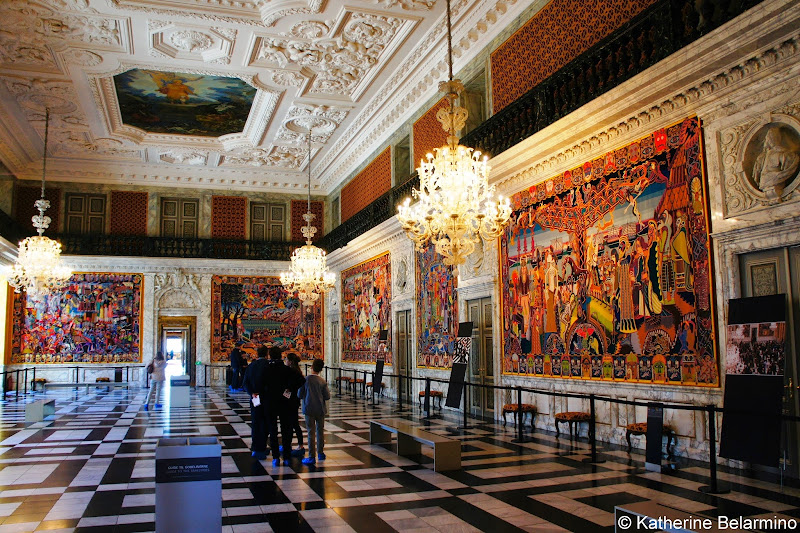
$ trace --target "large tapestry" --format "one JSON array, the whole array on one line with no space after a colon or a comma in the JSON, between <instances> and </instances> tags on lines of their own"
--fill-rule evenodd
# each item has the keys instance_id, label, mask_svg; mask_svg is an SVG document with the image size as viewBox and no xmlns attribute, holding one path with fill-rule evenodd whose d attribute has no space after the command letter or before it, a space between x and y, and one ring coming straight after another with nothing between
<instances>
[{"instance_id":1,"label":"large tapestry","mask_svg":"<svg viewBox=\"0 0 800 533\"><path fill-rule=\"evenodd\" d=\"M141 362L140 330L143 278L141 274L75 273L65 288L41 299L28 298L25 293L14 294L11 358L11 363L127 363Z\"/></svg>"},{"instance_id":2,"label":"large tapestry","mask_svg":"<svg viewBox=\"0 0 800 533\"><path fill-rule=\"evenodd\" d=\"M288 351L294 351L305 360L323 357L322 316L322 305L318 302L310 308L303 306L296 294L288 294L277 277L237 276L212 276L212 362L228 362L230 352L238 342L249 360L255 358L258 346L274 344Z\"/></svg>"},{"instance_id":3,"label":"large tapestry","mask_svg":"<svg viewBox=\"0 0 800 533\"><path fill-rule=\"evenodd\" d=\"M512 196L512 220L501 240L503 316L503 373L579 379L592 379L713 386L719 385L712 310L707 206L699 120L694 116Z\"/></svg>"},{"instance_id":4,"label":"large tapestry","mask_svg":"<svg viewBox=\"0 0 800 533\"><path fill-rule=\"evenodd\" d=\"M430 245L422 252L417 253L416 268L417 342L417 367L447 369L451 367L458 330L458 313L456 295L456 281L451 268L443 263L443 257L435 251L434 245Z\"/></svg>"},{"instance_id":5,"label":"large tapestry","mask_svg":"<svg viewBox=\"0 0 800 533\"><path fill-rule=\"evenodd\" d=\"M380 330L387 330L386 346L391 346L391 269L390 256L388 252L348 269L342 271L342 319L343 327L342 350L342 360L346 362L366 363L375 364L377 357ZM391 354L387 352L385 364L391 364Z\"/></svg>"}]
</instances>

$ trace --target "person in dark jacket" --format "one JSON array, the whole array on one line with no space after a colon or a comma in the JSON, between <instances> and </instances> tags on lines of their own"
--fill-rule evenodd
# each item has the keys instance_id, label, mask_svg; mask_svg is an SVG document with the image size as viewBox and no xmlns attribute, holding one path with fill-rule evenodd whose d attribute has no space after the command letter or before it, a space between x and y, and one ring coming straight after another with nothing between
<instances>
[{"instance_id":1,"label":"person in dark jacket","mask_svg":"<svg viewBox=\"0 0 800 533\"><path fill-rule=\"evenodd\" d=\"M298 447L291 452L292 456L301 457L305 456L305 449L303 443L303 436L302 429L299 422L298 410L300 406L300 399L296 390L292 394L291 401L294 407L290 412L292 430L297 437ZM302 387L306 380L299 365L300 361L299 355L290 352L287 355L288 366L299 379Z\"/></svg>"},{"instance_id":2,"label":"person in dark jacket","mask_svg":"<svg viewBox=\"0 0 800 533\"><path fill-rule=\"evenodd\" d=\"M280 449L277 436L279 421L282 442L283 458L283 465L290 465L292 432L291 415L291 410L297 411L296 405L292 400L293 395L302 384L301 378L282 362L282 350L277 346L272 346L269 350L270 359L265 372L265 389L267 418L269 422L270 445L273 457L273 466L280 465Z\"/></svg>"},{"instance_id":3,"label":"person in dark jacket","mask_svg":"<svg viewBox=\"0 0 800 533\"><path fill-rule=\"evenodd\" d=\"M241 389L241 385L243 373L243 355L240 348L241 342L238 342L235 347L231 351L229 356L230 358L230 364L232 373L231 378L231 383L230 388L234 391Z\"/></svg>"},{"instance_id":4,"label":"person in dark jacket","mask_svg":"<svg viewBox=\"0 0 800 533\"><path fill-rule=\"evenodd\" d=\"M266 398L265 389L265 376L268 364L267 357L269 350L266 346L260 346L257 351L258 358L248 366L244 376L244 387L251 397L250 407L251 411L251 418L252 456L259 460L266 459L267 431L267 419L265 402Z\"/></svg>"}]
</instances>

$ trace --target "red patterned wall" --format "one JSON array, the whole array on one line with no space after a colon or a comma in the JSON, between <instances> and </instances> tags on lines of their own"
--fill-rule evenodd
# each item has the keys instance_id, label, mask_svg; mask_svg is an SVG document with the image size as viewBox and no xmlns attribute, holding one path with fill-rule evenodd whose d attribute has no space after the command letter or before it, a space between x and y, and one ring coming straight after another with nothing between
<instances>
[{"instance_id":1,"label":"red patterned wall","mask_svg":"<svg viewBox=\"0 0 800 533\"><path fill-rule=\"evenodd\" d=\"M302 234L301 228L307 224L302 217L308 210L308 202L305 200L291 200L291 241L306 241ZM311 222L317 229L314 238L316 240L324 234L324 202L318 201L311 201L311 212L317 217Z\"/></svg>"},{"instance_id":2,"label":"red patterned wall","mask_svg":"<svg viewBox=\"0 0 800 533\"><path fill-rule=\"evenodd\" d=\"M148 209L148 192L121 191L111 191L111 206L110 211L111 215L110 230L110 235L122 235L147 236Z\"/></svg>"},{"instance_id":3,"label":"red patterned wall","mask_svg":"<svg viewBox=\"0 0 800 533\"><path fill-rule=\"evenodd\" d=\"M244 197L220 196L212 196L212 238L219 239L246 239L246 217L247 199Z\"/></svg>"},{"instance_id":4,"label":"red patterned wall","mask_svg":"<svg viewBox=\"0 0 800 533\"><path fill-rule=\"evenodd\" d=\"M448 106L448 100L444 97L413 124L413 162L414 168L419 168L421 160L425 159L427 153L432 152L433 148L440 147L446 144L447 140L447 132L443 129L441 123L435 118L438 110Z\"/></svg>"},{"instance_id":5,"label":"red patterned wall","mask_svg":"<svg viewBox=\"0 0 800 533\"><path fill-rule=\"evenodd\" d=\"M494 114L502 109L638 14L657 0L605 0L601 2L589 2L585 0L552 0L522 27L491 54L492 99Z\"/></svg>"},{"instance_id":6,"label":"red patterned wall","mask_svg":"<svg viewBox=\"0 0 800 533\"><path fill-rule=\"evenodd\" d=\"M350 181L342 190L340 199L341 211L341 222L344 223L348 219L382 195L391 189L392 160L391 155L391 147L388 147L365 168Z\"/></svg>"},{"instance_id":7,"label":"red patterned wall","mask_svg":"<svg viewBox=\"0 0 800 533\"><path fill-rule=\"evenodd\" d=\"M39 211L34 206L35 202L40 198L41 192L41 187L17 186L15 195L16 219L24 228L34 231L31 220L34 215L38 215ZM44 214L52 219L50 226L45 232L46 235L60 232L61 204L61 190L58 188L47 187L45 191L45 198L50 201L50 207Z\"/></svg>"}]
</instances>

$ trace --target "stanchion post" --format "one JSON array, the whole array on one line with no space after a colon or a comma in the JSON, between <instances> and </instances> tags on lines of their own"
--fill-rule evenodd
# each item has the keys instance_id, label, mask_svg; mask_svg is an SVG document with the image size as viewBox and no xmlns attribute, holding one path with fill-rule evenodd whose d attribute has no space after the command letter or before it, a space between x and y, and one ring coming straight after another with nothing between
<instances>
[{"instance_id":1,"label":"stanchion post","mask_svg":"<svg viewBox=\"0 0 800 533\"><path fill-rule=\"evenodd\" d=\"M430 395L431 385L430 378L426 376L425 381L425 395L423 405L426 414L425 417L429 419L430 415L432 404L432 399Z\"/></svg>"},{"instance_id":2,"label":"stanchion post","mask_svg":"<svg viewBox=\"0 0 800 533\"><path fill-rule=\"evenodd\" d=\"M371 392L372 400L372 404L374 407L375 403L375 391L376 387L375 376L375 372L371 372L372 380L371 378L372 386L372 394ZM365 373L365 384L366 382L366 371Z\"/></svg>"},{"instance_id":3,"label":"stanchion post","mask_svg":"<svg viewBox=\"0 0 800 533\"><path fill-rule=\"evenodd\" d=\"M595 422L595 398L594 394L590 394L590 420L589 427L591 443L591 458L593 463L598 461L597 460L596 433Z\"/></svg>"},{"instance_id":4,"label":"stanchion post","mask_svg":"<svg viewBox=\"0 0 800 533\"><path fill-rule=\"evenodd\" d=\"M27 376L28 374L28 370L26 367L24 370L24 394L27 395L28 380Z\"/></svg>"},{"instance_id":5,"label":"stanchion post","mask_svg":"<svg viewBox=\"0 0 800 533\"><path fill-rule=\"evenodd\" d=\"M18 399L19 395L19 369L15 370L15 399Z\"/></svg>"},{"instance_id":6,"label":"stanchion post","mask_svg":"<svg viewBox=\"0 0 800 533\"><path fill-rule=\"evenodd\" d=\"M588 437L590 441L590 446L591 454L589 458L584 459L584 463L599 464L606 462L597 458L596 433L596 427L595 420L596 416L595 399L595 395L591 393L589 397L590 405L589 434Z\"/></svg>"},{"instance_id":7,"label":"stanchion post","mask_svg":"<svg viewBox=\"0 0 800 533\"><path fill-rule=\"evenodd\" d=\"M464 386L464 392L463 399L464 403L463 414L463 428L466 429L468 428L468 408L469 410L468 393L469 389L468 387L468 383L465 379Z\"/></svg>"},{"instance_id":8,"label":"stanchion post","mask_svg":"<svg viewBox=\"0 0 800 533\"><path fill-rule=\"evenodd\" d=\"M337 395L341 396L341 384L342 380L341 379L337 379ZM339 366L338 370L339 378L341 378L341 369Z\"/></svg>"},{"instance_id":9,"label":"stanchion post","mask_svg":"<svg viewBox=\"0 0 800 533\"><path fill-rule=\"evenodd\" d=\"M403 377L398 368L398 384L397 397L399 405L399 410L403 410L403 386L402 388Z\"/></svg>"},{"instance_id":10,"label":"stanchion post","mask_svg":"<svg viewBox=\"0 0 800 533\"><path fill-rule=\"evenodd\" d=\"M32 392L35 392L36 390L36 367L33 367L32 376L33 374L32 383Z\"/></svg>"},{"instance_id":11,"label":"stanchion post","mask_svg":"<svg viewBox=\"0 0 800 533\"><path fill-rule=\"evenodd\" d=\"M711 494L725 494L730 492L730 489L726 487L721 487L718 483L716 458L717 454L716 447L716 420L715 413L716 409L713 404L708 404L707 409L709 443L709 465L711 482L709 486L701 486L698 490L704 493Z\"/></svg>"},{"instance_id":12,"label":"stanchion post","mask_svg":"<svg viewBox=\"0 0 800 533\"><path fill-rule=\"evenodd\" d=\"M517 421L516 419L517 425L518 440L521 441L524 439L523 433L522 414L522 391L521 386L518 385L517 387Z\"/></svg>"},{"instance_id":13,"label":"stanchion post","mask_svg":"<svg viewBox=\"0 0 800 533\"><path fill-rule=\"evenodd\" d=\"M327 365L325 366L324 367L325 377L325 381L328 382L328 369Z\"/></svg>"}]
</instances>

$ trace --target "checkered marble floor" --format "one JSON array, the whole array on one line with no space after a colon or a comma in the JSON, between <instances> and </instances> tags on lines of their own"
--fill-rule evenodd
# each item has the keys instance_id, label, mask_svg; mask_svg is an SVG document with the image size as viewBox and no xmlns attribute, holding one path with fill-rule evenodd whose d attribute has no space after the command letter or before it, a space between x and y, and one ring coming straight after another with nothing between
<instances>
[{"instance_id":1,"label":"checkered marble floor","mask_svg":"<svg viewBox=\"0 0 800 533\"><path fill-rule=\"evenodd\" d=\"M454 532L487 531L584 532L613 531L614 505L651 500L689 512L704 515L800 517L800 489L722 469L720 478L732 487L732 493L715 497L696 490L708 482L707 466L687 460L662 475L643 471L643 456L614 447L600 448L604 464L587 464L588 444L544 432L527 433L525 442L516 442L515 428L471 419L466 430L458 413L422 418L418 407L398 411L395 402L384 397L377 406L344 395L332 399L326 427L326 461L308 467L295 458L288 468L251 458L248 396L212 388L192 390L192 408L143 411L146 390L47 391L15 400L0 401L0 532L54 531L109 532L153 531L155 506L154 453L158 438L166 436L216 436L222 443L222 496L223 532L324 531L336 532L425 531ZM416 458L399 458L390 447L369 445L369 419L405 418L432 431L462 440L462 470L444 473L434 473L429 449ZM41 423L24 423L24 402L45 398L56 398L56 415Z\"/></svg>"}]
</instances>

